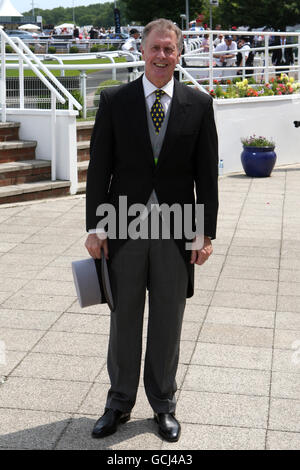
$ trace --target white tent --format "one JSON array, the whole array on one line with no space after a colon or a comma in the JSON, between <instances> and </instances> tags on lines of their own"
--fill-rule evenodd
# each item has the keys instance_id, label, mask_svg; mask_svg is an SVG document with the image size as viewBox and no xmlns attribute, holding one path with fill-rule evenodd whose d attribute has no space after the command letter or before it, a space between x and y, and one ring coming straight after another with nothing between
<instances>
[{"instance_id":1,"label":"white tent","mask_svg":"<svg viewBox=\"0 0 300 470\"><path fill-rule=\"evenodd\" d=\"M17 28L20 30L26 30L30 31L39 30L40 28L39 26L32 24L24 24L26 25L22 25Z\"/></svg>"},{"instance_id":2,"label":"white tent","mask_svg":"<svg viewBox=\"0 0 300 470\"><path fill-rule=\"evenodd\" d=\"M71 29L74 28L74 24L68 23L63 23L63 24L55 26L55 30L57 28L67 28Z\"/></svg>"},{"instance_id":3,"label":"white tent","mask_svg":"<svg viewBox=\"0 0 300 470\"><path fill-rule=\"evenodd\" d=\"M23 15L17 11L13 5L12 5L10 0L1 0L0 9L0 16L3 17L22 17Z\"/></svg>"}]
</instances>

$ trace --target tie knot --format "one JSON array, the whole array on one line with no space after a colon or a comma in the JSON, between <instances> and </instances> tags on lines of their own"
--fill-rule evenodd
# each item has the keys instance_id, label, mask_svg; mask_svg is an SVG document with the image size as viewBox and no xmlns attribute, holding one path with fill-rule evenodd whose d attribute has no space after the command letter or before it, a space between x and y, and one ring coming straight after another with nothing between
<instances>
[{"instance_id":1,"label":"tie knot","mask_svg":"<svg viewBox=\"0 0 300 470\"><path fill-rule=\"evenodd\" d=\"M155 93L156 99L160 99L163 94L164 94L166 93L162 90L160 89L156 89L158 90L155 90Z\"/></svg>"}]
</instances>

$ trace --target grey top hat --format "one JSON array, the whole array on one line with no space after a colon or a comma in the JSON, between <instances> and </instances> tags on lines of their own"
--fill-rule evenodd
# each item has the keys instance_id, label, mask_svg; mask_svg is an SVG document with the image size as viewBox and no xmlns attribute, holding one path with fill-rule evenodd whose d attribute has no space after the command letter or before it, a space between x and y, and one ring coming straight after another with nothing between
<instances>
[{"instance_id":1,"label":"grey top hat","mask_svg":"<svg viewBox=\"0 0 300 470\"><path fill-rule=\"evenodd\" d=\"M107 303L112 311L114 310L114 305L110 283L107 262L102 249L101 251L101 259L95 259L91 257L86 259L72 262L72 269L75 286L79 303L82 308L97 304Z\"/></svg>"}]
</instances>

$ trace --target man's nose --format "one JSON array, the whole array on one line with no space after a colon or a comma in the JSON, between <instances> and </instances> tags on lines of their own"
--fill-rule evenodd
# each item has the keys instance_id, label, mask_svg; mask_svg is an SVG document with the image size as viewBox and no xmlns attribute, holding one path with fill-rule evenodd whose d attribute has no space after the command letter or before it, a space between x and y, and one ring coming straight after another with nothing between
<instances>
[{"instance_id":1,"label":"man's nose","mask_svg":"<svg viewBox=\"0 0 300 470\"><path fill-rule=\"evenodd\" d=\"M166 56L165 52L163 48L160 48L158 52L158 56L161 58L165 58Z\"/></svg>"}]
</instances>

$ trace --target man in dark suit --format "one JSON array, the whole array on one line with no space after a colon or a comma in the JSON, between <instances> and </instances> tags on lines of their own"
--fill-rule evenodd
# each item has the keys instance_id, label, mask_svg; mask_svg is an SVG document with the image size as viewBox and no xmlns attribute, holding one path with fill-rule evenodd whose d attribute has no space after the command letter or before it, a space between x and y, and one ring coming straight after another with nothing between
<instances>
[{"instance_id":1,"label":"man in dark suit","mask_svg":"<svg viewBox=\"0 0 300 470\"><path fill-rule=\"evenodd\" d=\"M281 46L280 48L276 49L273 50L272 57L272 64L276 66L290 65L294 65L293 50L291 47L286 47L287 43L287 39L286 36L282 35L283 36L278 36L276 37L274 42L274 46ZM280 76L282 72L283 73L288 73L290 69L277 69L276 71L276 75Z\"/></svg>"},{"instance_id":2,"label":"man in dark suit","mask_svg":"<svg viewBox=\"0 0 300 470\"><path fill-rule=\"evenodd\" d=\"M92 257L100 258L100 247L108 260L115 308L111 315L111 324L107 365L111 383L104 414L95 425L91 436L100 438L115 432L119 424L128 421L136 399L141 363L143 319L146 289L149 289L149 312L147 342L144 371L145 392L154 413L160 435L168 441L178 441L180 434L180 425L175 416L176 371L178 363L181 328L186 298L193 296L194 264L202 265L212 253L211 239L215 239L218 204L217 179L218 170L217 138L211 97L174 80L173 73L180 56L183 41L180 29L170 21L162 19L149 23L144 29L141 48L145 62L145 74L137 80L120 87L103 91L91 140L91 156L88 170L86 199L87 229L89 233L85 245ZM204 205L204 228L201 233L203 242L199 245L197 236L185 233L180 237L174 236L179 224L165 219L162 203L169 207L176 203L183 211L188 204L195 211L195 187L198 203ZM119 198L126 196L127 208L139 203L144 209L140 218L152 227L152 212L158 209L160 223L159 236L136 237L125 234L121 219L127 216ZM102 210L96 214L97 206L108 203L112 205L117 215L117 237L112 236ZM164 237L162 228L165 224L169 229L171 237ZM127 222L128 232L134 218L131 213ZM187 250L187 241L194 242ZM108 229L108 238L103 232Z\"/></svg>"}]
</instances>

